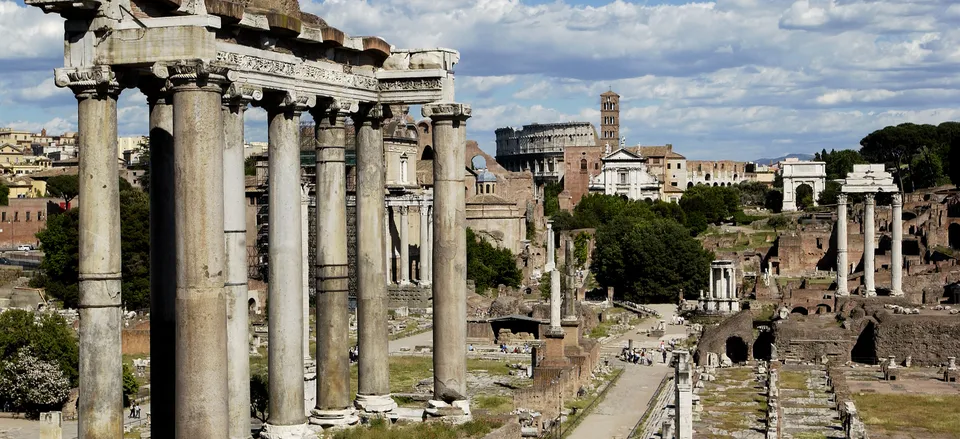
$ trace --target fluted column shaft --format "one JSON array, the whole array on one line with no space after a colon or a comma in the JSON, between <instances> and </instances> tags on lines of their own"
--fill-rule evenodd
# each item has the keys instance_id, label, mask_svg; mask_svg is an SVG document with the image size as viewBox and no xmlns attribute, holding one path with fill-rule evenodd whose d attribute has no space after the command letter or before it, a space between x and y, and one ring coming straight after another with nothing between
<instances>
[{"instance_id":1,"label":"fluted column shaft","mask_svg":"<svg viewBox=\"0 0 960 439\"><path fill-rule=\"evenodd\" d=\"M79 207L79 387L78 413L79 417L79 437L86 439L110 439L122 436L121 315L121 260L118 170L116 161L117 153L117 101L120 89L110 69L99 69L102 81L95 86L66 84L61 83L58 70L58 85L70 85L78 99L79 157L79 196L82 201ZM72 72L90 72L94 69L79 69Z\"/></svg>"},{"instance_id":2,"label":"fluted column shaft","mask_svg":"<svg viewBox=\"0 0 960 439\"><path fill-rule=\"evenodd\" d=\"M302 347L305 366L312 361L309 346L310 323L309 318L309 250L309 196L306 186L301 185L300 215L301 225L301 259L302 263L301 278L302 320L303 318L302 335Z\"/></svg>"},{"instance_id":3,"label":"fluted column shaft","mask_svg":"<svg viewBox=\"0 0 960 439\"><path fill-rule=\"evenodd\" d=\"M198 65L194 74L187 73L173 78L175 179L176 200L177 295L176 304L177 332L176 434L178 438L228 438L227 327L224 281L225 264L223 174L224 129L221 110L222 88L211 78L207 79Z\"/></svg>"},{"instance_id":4,"label":"fluted column shaft","mask_svg":"<svg viewBox=\"0 0 960 439\"><path fill-rule=\"evenodd\" d=\"M400 249L400 256L399 260L400 270L400 284L410 284L410 272L408 226L409 228L409 222L408 218L409 210L409 206L402 206L398 209L400 216L399 227Z\"/></svg>"},{"instance_id":5,"label":"fluted column shaft","mask_svg":"<svg viewBox=\"0 0 960 439\"><path fill-rule=\"evenodd\" d=\"M384 208L383 223L384 236L383 234L384 252L384 272L387 285L393 284L394 279L392 275L393 265L393 254L390 221L391 206L385 204Z\"/></svg>"},{"instance_id":6,"label":"fluted column shaft","mask_svg":"<svg viewBox=\"0 0 960 439\"><path fill-rule=\"evenodd\" d=\"M837 281L836 296L845 296L849 295L848 286L848 274L849 270L848 265L848 243L847 220L847 194L839 194L838 199L837 208L838 212L837 231Z\"/></svg>"},{"instance_id":7,"label":"fluted column shaft","mask_svg":"<svg viewBox=\"0 0 960 439\"><path fill-rule=\"evenodd\" d=\"M427 261L427 249L430 245L428 227L428 208L425 203L419 206L420 223L419 226L419 238L420 242L419 251L419 262L418 285L425 285L427 282L427 277L426 273L428 268Z\"/></svg>"},{"instance_id":8,"label":"fluted column shaft","mask_svg":"<svg viewBox=\"0 0 960 439\"><path fill-rule=\"evenodd\" d=\"M869 193L865 195L865 208L863 225L864 235L864 250L863 254L864 276L864 282L866 290L866 296L876 296L875 279L875 222L874 218L875 198L875 194Z\"/></svg>"},{"instance_id":9,"label":"fluted column shaft","mask_svg":"<svg viewBox=\"0 0 960 439\"><path fill-rule=\"evenodd\" d=\"M345 410L350 409L349 338L345 336L349 332L347 233L345 151L345 135L344 122L346 114L337 101L315 110L316 134L316 235L316 320L317 400L316 407L311 416L311 423L323 424L327 417L324 412Z\"/></svg>"},{"instance_id":10,"label":"fluted column shaft","mask_svg":"<svg viewBox=\"0 0 960 439\"><path fill-rule=\"evenodd\" d=\"M433 279L434 241L433 237L434 235L434 209L431 205L427 207L428 212L427 217L427 243L425 247L427 254L426 262L424 270L426 278L427 285L431 284Z\"/></svg>"},{"instance_id":11,"label":"fluted column shaft","mask_svg":"<svg viewBox=\"0 0 960 439\"><path fill-rule=\"evenodd\" d=\"M174 130L172 97L165 91L156 90L149 94L150 176L149 188L150 204L150 282L151 296L150 337L151 366L150 370L152 434L158 437L174 437L176 364L175 351L176 325L175 308L176 290L175 185L174 154Z\"/></svg>"},{"instance_id":12,"label":"fluted column shaft","mask_svg":"<svg viewBox=\"0 0 960 439\"><path fill-rule=\"evenodd\" d=\"M553 250L554 234L552 226L552 222L548 222L546 235L547 239L547 258L546 267L549 271L550 293L550 331L556 333L562 333L561 322L561 306L562 300L560 288L560 276L555 266L555 258Z\"/></svg>"},{"instance_id":13,"label":"fluted column shaft","mask_svg":"<svg viewBox=\"0 0 960 439\"><path fill-rule=\"evenodd\" d=\"M422 109L423 116L431 118L433 125L433 140L435 148L434 171L434 209L436 233L434 237L433 291L434 305L434 395L436 399L451 400L466 400L466 250L464 172L466 132L466 120L471 116L471 109L468 105L452 103L424 105Z\"/></svg>"},{"instance_id":14,"label":"fluted column shaft","mask_svg":"<svg viewBox=\"0 0 960 439\"><path fill-rule=\"evenodd\" d=\"M357 132L357 233L358 321L359 371L357 405L367 411L388 411L396 406L390 398L388 358L387 296L383 270L385 241L388 237L383 235L385 211L385 166L381 127L385 113L379 104L363 105L353 118Z\"/></svg>"},{"instance_id":15,"label":"fluted column shaft","mask_svg":"<svg viewBox=\"0 0 960 439\"><path fill-rule=\"evenodd\" d=\"M903 265L902 246L903 235L902 222L902 207L903 203L902 196L899 192L893 194L892 207L892 240L891 273L892 280L891 293L892 296L901 296L904 294L902 288Z\"/></svg>"},{"instance_id":16,"label":"fluted column shaft","mask_svg":"<svg viewBox=\"0 0 960 439\"><path fill-rule=\"evenodd\" d=\"M242 439L251 437L250 408L249 323L247 300L246 221L245 175L244 168L244 114L251 96L245 96L238 88L224 95L223 106L224 143L223 162L224 237L225 243L227 335L229 435L230 439Z\"/></svg>"}]
</instances>

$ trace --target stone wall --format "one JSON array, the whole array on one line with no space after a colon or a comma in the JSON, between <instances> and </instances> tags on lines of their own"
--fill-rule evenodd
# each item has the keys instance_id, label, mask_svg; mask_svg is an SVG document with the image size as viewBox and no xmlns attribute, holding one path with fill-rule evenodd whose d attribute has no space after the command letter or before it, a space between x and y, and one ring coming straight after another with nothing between
<instances>
[{"instance_id":1,"label":"stone wall","mask_svg":"<svg viewBox=\"0 0 960 439\"><path fill-rule=\"evenodd\" d=\"M719 355L726 352L726 343L729 338L734 337L740 337L747 345L748 353L748 357L752 359L752 350L754 341L753 326L753 316L750 310L743 310L726 319L716 326L711 326L705 327L697 347L694 357L694 361L699 365L706 362L707 353L715 353Z\"/></svg>"},{"instance_id":2,"label":"stone wall","mask_svg":"<svg viewBox=\"0 0 960 439\"><path fill-rule=\"evenodd\" d=\"M821 321L819 317L813 317L809 320L805 320L802 316L791 315L788 320L777 322L773 329L776 348L780 359L784 361L819 362L824 355L834 363L844 363L850 360L851 350L856 342L859 331L838 327L832 319L828 321Z\"/></svg>"},{"instance_id":3,"label":"stone wall","mask_svg":"<svg viewBox=\"0 0 960 439\"><path fill-rule=\"evenodd\" d=\"M150 328L145 329L126 329L122 330L122 354L127 355L150 355Z\"/></svg>"},{"instance_id":4,"label":"stone wall","mask_svg":"<svg viewBox=\"0 0 960 439\"><path fill-rule=\"evenodd\" d=\"M960 315L944 315L940 316L920 315L898 315L886 314L880 316L879 322L876 326L875 338L877 356L883 358L893 354L900 361L911 355L914 364L921 366L935 366L947 362L947 356L960 356Z\"/></svg>"},{"instance_id":5,"label":"stone wall","mask_svg":"<svg viewBox=\"0 0 960 439\"><path fill-rule=\"evenodd\" d=\"M433 306L432 297L432 291L431 287L421 287L412 283L411 285L387 285L387 291L389 298L389 309L395 309L400 307L419 308L429 308Z\"/></svg>"},{"instance_id":6,"label":"stone wall","mask_svg":"<svg viewBox=\"0 0 960 439\"><path fill-rule=\"evenodd\" d=\"M602 169L601 159L605 150L600 146L569 146L564 149L564 187L562 192L559 196L560 208L566 210L572 210L589 191L590 180L600 174Z\"/></svg>"},{"instance_id":7,"label":"stone wall","mask_svg":"<svg viewBox=\"0 0 960 439\"><path fill-rule=\"evenodd\" d=\"M521 426L519 422L513 419L512 421L508 422L501 427L482 437L482 439L517 439L521 438Z\"/></svg>"}]
</instances>

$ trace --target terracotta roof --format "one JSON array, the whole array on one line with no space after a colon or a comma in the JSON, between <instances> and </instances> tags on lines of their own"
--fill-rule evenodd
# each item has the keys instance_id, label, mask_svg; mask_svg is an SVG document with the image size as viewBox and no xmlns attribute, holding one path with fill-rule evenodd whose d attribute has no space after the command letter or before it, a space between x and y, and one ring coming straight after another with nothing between
<instances>
[{"instance_id":1,"label":"terracotta roof","mask_svg":"<svg viewBox=\"0 0 960 439\"><path fill-rule=\"evenodd\" d=\"M619 96L617 97L621 96L611 90L610 91L602 93L601 96Z\"/></svg>"},{"instance_id":2,"label":"terracotta roof","mask_svg":"<svg viewBox=\"0 0 960 439\"><path fill-rule=\"evenodd\" d=\"M515 203L509 201L497 195L493 194L481 194L473 197L466 202L466 204L498 204L515 205Z\"/></svg>"},{"instance_id":3,"label":"terracotta roof","mask_svg":"<svg viewBox=\"0 0 960 439\"><path fill-rule=\"evenodd\" d=\"M667 186L664 188L664 192L669 193L682 193L685 191L684 190L678 187L671 186Z\"/></svg>"},{"instance_id":4,"label":"terracotta roof","mask_svg":"<svg viewBox=\"0 0 960 439\"><path fill-rule=\"evenodd\" d=\"M642 155L649 157L662 157L680 159L684 159L685 157L677 153L672 151L672 147L664 146L639 146L635 148L637 148Z\"/></svg>"}]
</instances>

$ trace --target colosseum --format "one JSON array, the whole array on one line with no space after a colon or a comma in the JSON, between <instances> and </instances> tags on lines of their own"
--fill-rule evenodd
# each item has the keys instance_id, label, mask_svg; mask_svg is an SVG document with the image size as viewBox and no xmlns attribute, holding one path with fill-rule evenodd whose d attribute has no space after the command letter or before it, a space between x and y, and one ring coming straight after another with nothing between
<instances>
[{"instance_id":1,"label":"colosseum","mask_svg":"<svg viewBox=\"0 0 960 439\"><path fill-rule=\"evenodd\" d=\"M561 181L563 176L564 149L568 147L597 146L598 140L596 130L591 122L567 122L565 123L536 124L526 125L519 129L509 127L496 129L496 161L507 169L514 172L525 171L532 172L538 187L548 183L555 183Z\"/></svg>"}]
</instances>

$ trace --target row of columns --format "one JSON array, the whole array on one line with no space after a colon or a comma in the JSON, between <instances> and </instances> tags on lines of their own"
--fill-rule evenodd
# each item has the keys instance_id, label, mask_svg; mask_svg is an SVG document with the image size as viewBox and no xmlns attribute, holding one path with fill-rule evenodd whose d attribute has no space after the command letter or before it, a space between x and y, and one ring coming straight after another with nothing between
<instances>
[{"instance_id":1,"label":"row of columns","mask_svg":"<svg viewBox=\"0 0 960 439\"><path fill-rule=\"evenodd\" d=\"M385 251L385 276L387 284L411 285L413 277L411 268L412 264L409 252L410 245L409 234L409 224L410 206L392 206L387 204L384 216ZM418 265L419 269L417 283L422 286L428 286L431 282L432 251L431 247L433 228L431 207L424 202L418 206L420 218L419 228L420 250ZM391 216L397 228L399 239L399 255L395 254L392 237L390 232ZM398 266L392 265L395 259Z\"/></svg>"},{"instance_id":2,"label":"row of columns","mask_svg":"<svg viewBox=\"0 0 960 439\"><path fill-rule=\"evenodd\" d=\"M330 99L315 107L316 98L288 92L263 93L228 81L224 73L201 63L184 63L152 70L160 80L142 87L150 103L152 340L153 429L156 437L250 438L250 420L243 159L243 117L246 106L257 99L268 112L269 134L269 418L262 437L301 437L309 435L303 405L304 321L299 140L299 115L311 108L317 123L317 200L317 249L317 403L309 421L322 425L355 422L349 386L344 118L350 114L357 126L358 174L358 301L360 369L356 406L367 411L387 411L396 406L389 395L387 309L383 259L384 159L380 124L386 115L378 102L359 106ZM79 437L94 439L120 438L123 424L121 361L120 230L117 155L117 101L122 87L110 67L58 71L58 85L72 87L78 100L80 163L80 296L80 362ZM465 123L471 107L456 103L425 104L423 114L433 119L436 154L434 208L438 215L433 249L440 257L433 267L435 322L435 398L465 400L466 277L463 175Z\"/></svg>"},{"instance_id":3,"label":"row of columns","mask_svg":"<svg viewBox=\"0 0 960 439\"><path fill-rule=\"evenodd\" d=\"M863 224L864 245L863 250L864 280L865 296L871 297L876 295L875 272L875 253L876 245L875 222L875 206L876 202L874 193L865 193ZM892 196L892 218L891 285L890 296L903 296L902 283L903 276L902 235L902 195L895 192ZM838 196L837 251L837 285L836 296L843 296L849 295L848 282L849 267L847 237L847 215L848 195L843 193Z\"/></svg>"}]
</instances>

